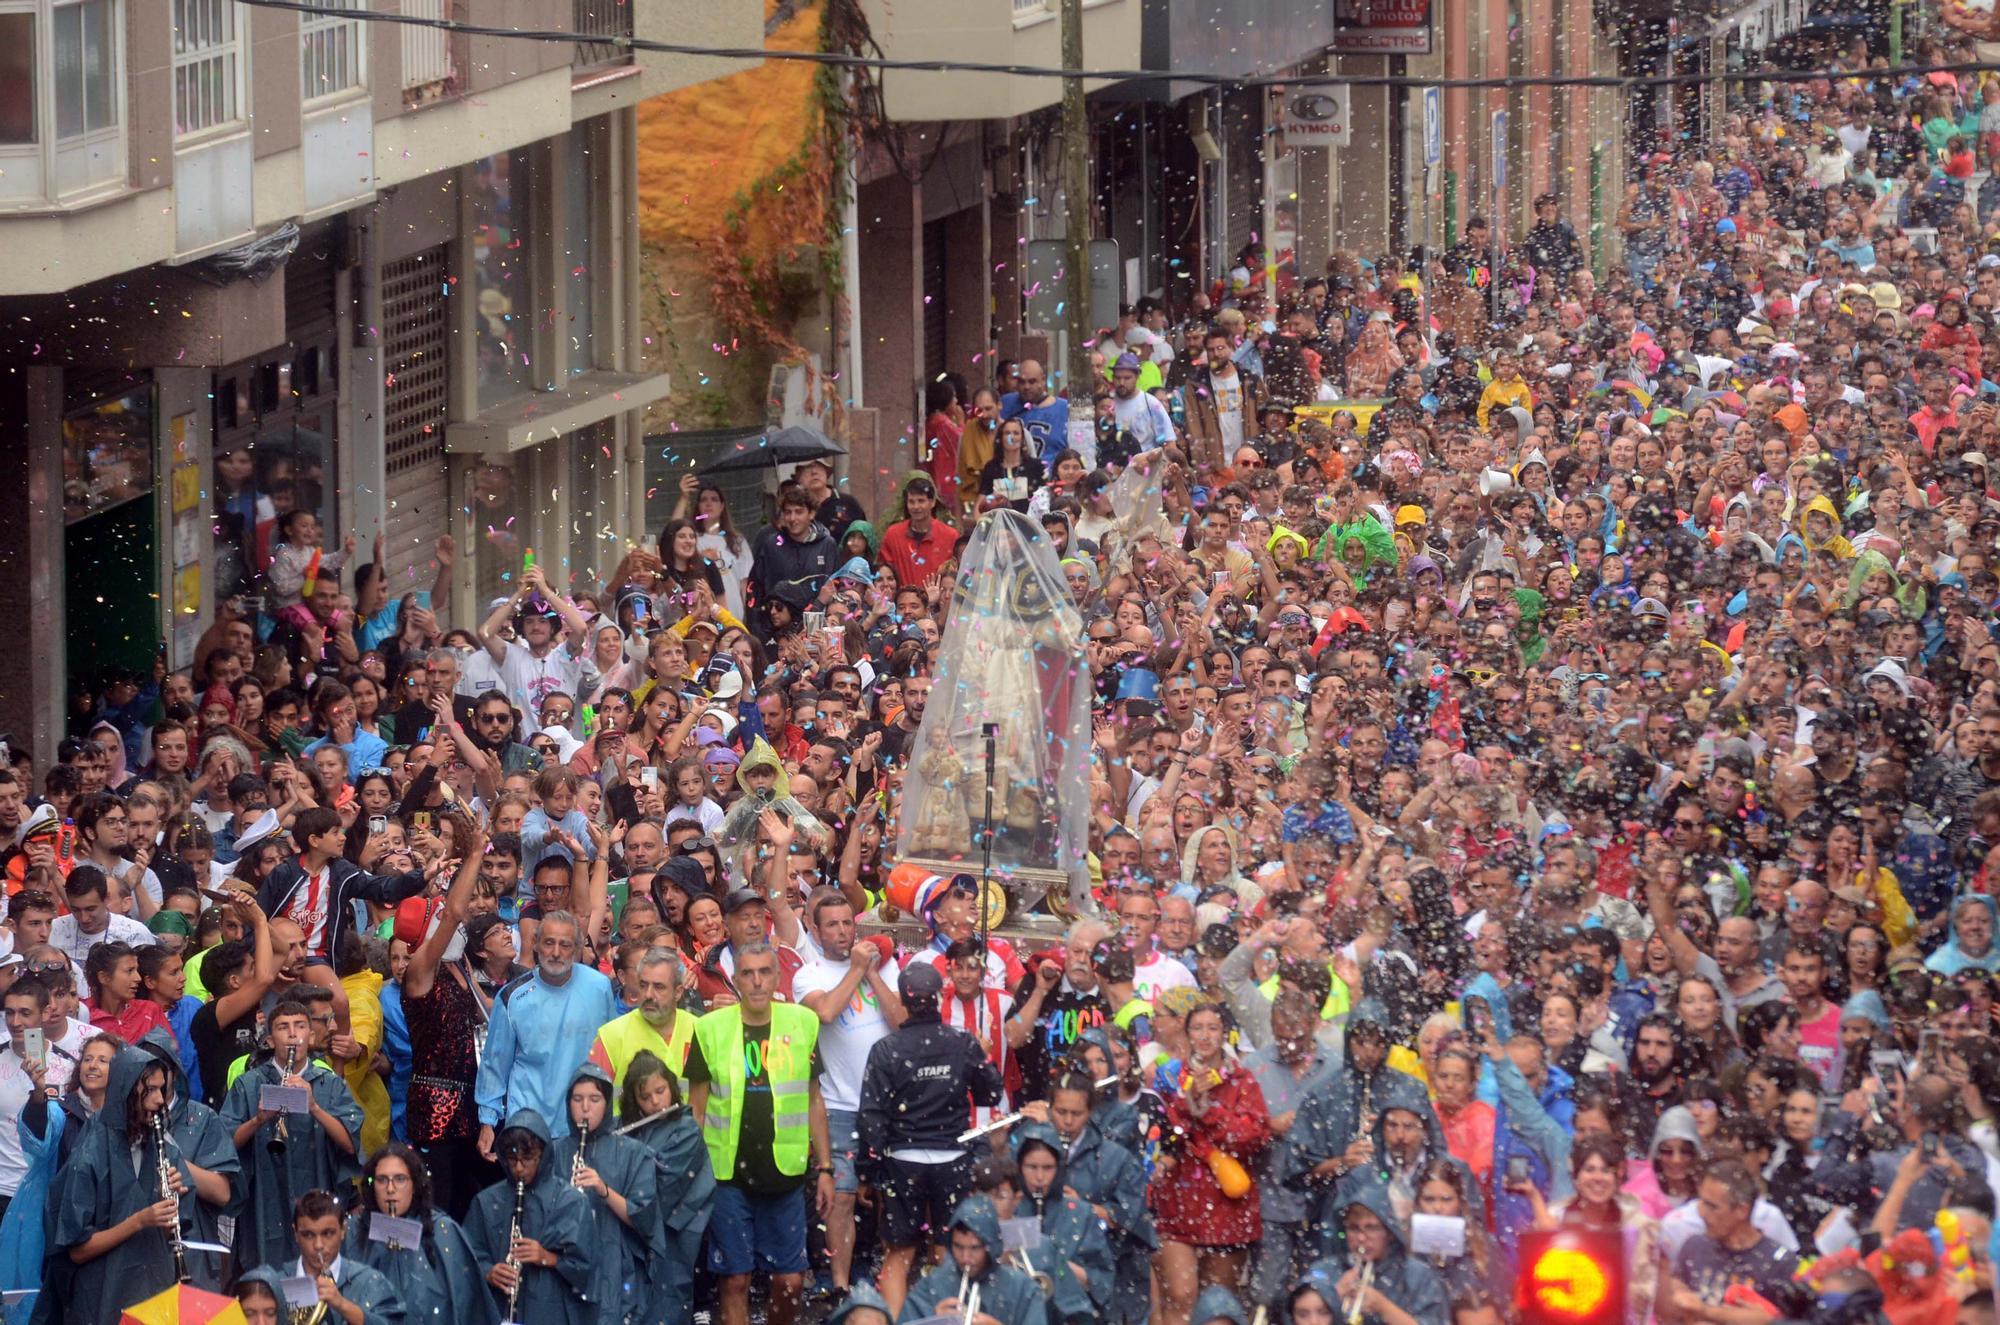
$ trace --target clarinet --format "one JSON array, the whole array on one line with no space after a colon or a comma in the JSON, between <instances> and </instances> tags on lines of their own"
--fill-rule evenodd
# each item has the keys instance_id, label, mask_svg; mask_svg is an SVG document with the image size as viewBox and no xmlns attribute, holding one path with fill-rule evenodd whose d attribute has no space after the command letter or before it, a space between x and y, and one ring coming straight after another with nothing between
<instances>
[{"instance_id":1,"label":"clarinet","mask_svg":"<svg viewBox=\"0 0 2000 1325\"><path fill-rule=\"evenodd\" d=\"M518 1320L516 1308L520 1289L523 1268L514 1255L513 1247L521 1238L521 1224L525 1200L525 1183L517 1180L514 1210L509 1239L509 1252L505 1263L515 1270L515 1281L507 1296L507 1318L509 1325Z\"/></svg>"},{"instance_id":2,"label":"clarinet","mask_svg":"<svg viewBox=\"0 0 2000 1325\"><path fill-rule=\"evenodd\" d=\"M164 1111L153 1113L151 1122L157 1151L156 1172L162 1199L172 1199L175 1203L173 1222L166 1231L174 1258L176 1283L186 1283L192 1281L186 1258L179 1208L179 1200L173 1189L172 1182L176 1169L168 1153Z\"/></svg>"}]
</instances>

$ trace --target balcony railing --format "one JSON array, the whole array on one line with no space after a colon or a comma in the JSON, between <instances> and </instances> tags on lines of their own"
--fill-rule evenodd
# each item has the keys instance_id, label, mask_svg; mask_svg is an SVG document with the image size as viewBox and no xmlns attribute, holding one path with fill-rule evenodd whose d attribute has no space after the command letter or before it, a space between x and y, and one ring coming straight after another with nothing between
<instances>
[{"instance_id":1,"label":"balcony railing","mask_svg":"<svg viewBox=\"0 0 2000 1325\"><path fill-rule=\"evenodd\" d=\"M579 69L630 62L630 47L617 44L612 39L634 36L632 0L573 0L573 30L576 34L607 39L602 41L580 42L574 46L572 66Z\"/></svg>"},{"instance_id":2,"label":"balcony railing","mask_svg":"<svg viewBox=\"0 0 2000 1325\"><path fill-rule=\"evenodd\" d=\"M432 89L442 90L452 77L450 34L443 29L410 24L400 25L403 83L406 94L417 94L414 99L419 100ZM449 17L449 0L401 0L401 12L408 16L441 20Z\"/></svg>"}]
</instances>

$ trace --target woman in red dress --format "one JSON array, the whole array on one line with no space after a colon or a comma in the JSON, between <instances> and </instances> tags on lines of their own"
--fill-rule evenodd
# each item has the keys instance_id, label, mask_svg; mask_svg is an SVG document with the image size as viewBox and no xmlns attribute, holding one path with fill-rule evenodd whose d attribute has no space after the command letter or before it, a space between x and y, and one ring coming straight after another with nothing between
<instances>
[{"instance_id":1,"label":"woman in red dress","mask_svg":"<svg viewBox=\"0 0 2000 1325\"><path fill-rule=\"evenodd\" d=\"M1168 1103L1162 1156L1150 1193L1160 1245L1154 1263L1159 1285L1159 1325L1188 1325L1199 1289L1216 1283L1238 1292L1250 1250L1263 1237L1258 1192L1249 1172L1271 1137L1267 1105L1254 1077L1225 1054L1227 1029L1224 1011L1211 1003L1190 1010L1185 1025L1190 1050L1179 1075L1179 1090ZM1226 1194L1214 1168L1218 1162L1225 1170L1238 1165L1241 1188L1234 1196Z\"/></svg>"}]
</instances>

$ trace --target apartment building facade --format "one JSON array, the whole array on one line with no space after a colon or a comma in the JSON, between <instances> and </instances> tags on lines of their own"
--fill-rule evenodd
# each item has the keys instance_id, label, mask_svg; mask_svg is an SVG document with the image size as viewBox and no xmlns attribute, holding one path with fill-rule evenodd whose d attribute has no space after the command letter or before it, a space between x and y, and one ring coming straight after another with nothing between
<instances>
[{"instance_id":1,"label":"apartment building facade","mask_svg":"<svg viewBox=\"0 0 2000 1325\"><path fill-rule=\"evenodd\" d=\"M639 413L669 386L642 366L638 328L633 107L643 98L737 70L736 61L635 53L621 36L739 49L762 45L758 0L664 0L643 7L612 0L331 0L307 13L230 0L0 0L0 612L25 625L36 647L0 656L0 728L47 760L76 707L114 669L187 668L222 599L259 592L258 570L285 510L314 509L334 543L351 531L366 562L379 536L393 591L430 586L435 538L456 536L458 617L504 591L530 548L552 577L603 575L643 520ZM369 8L506 29L571 31L596 40L559 43L368 21Z\"/></svg>"},{"instance_id":2,"label":"apartment building facade","mask_svg":"<svg viewBox=\"0 0 2000 1325\"><path fill-rule=\"evenodd\" d=\"M1092 218L1117 304L1156 294L1176 308L1223 277L1253 239L1294 254L1301 271L1319 271L1337 248L1372 260L1386 251L1452 243L1468 216L1496 211L1515 235L1532 222L1532 197L1553 191L1594 257L1609 257L1624 165L1623 100L1614 88L1424 89L1423 80L1616 72L1619 7L1599 0L1277 0L1083 0L1084 68L1167 72L1169 77L1088 82ZM882 75L880 106L888 124L856 154L860 268L871 277L858 293L861 411L873 434L857 438L856 483L879 485L907 469L927 383L948 370L987 380L994 358L1051 357L1060 368L1047 272L1032 262L1036 244L1064 236L1068 209L1060 184L1060 80L1029 75L889 70ZM918 6L863 0L873 37L889 57L1060 66L1058 0L937 0ZM1315 79L1276 87L1218 86L1170 76L1195 73L1231 79ZM1340 132L1306 134L1295 102L1340 119ZM1326 77L1416 79L1410 86L1325 86ZM1437 128L1427 152L1425 103L1435 96Z\"/></svg>"}]
</instances>

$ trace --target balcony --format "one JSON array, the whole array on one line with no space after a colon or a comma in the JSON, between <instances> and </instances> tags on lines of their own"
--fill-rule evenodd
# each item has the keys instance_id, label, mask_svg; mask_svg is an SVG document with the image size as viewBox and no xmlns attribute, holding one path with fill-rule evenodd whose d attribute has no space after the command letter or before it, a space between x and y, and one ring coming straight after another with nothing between
<instances>
[{"instance_id":1,"label":"balcony","mask_svg":"<svg viewBox=\"0 0 2000 1325\"><path fill-rule=\"evenodd\" d=\"M455 86L455 75L448 32L442 29L417 25L399 25L405 105L423 105L449 94ZM449 18L449 0L401 0L401 12L408 16L439 20Z\"/></svg>"},{"instance_id":2,"label":"balcony","mask_svg":"<svg viewBox=\"0 0 2000 1325\"><path fill-rule=\"evenodd\" d=\"M634 34L633 0L573 0L573 32L602 40L575 43L573 50L572 67L576 71L595 70L631 63L631 48L616 39L631 39Z\"/></svg>"}]
</instances>

